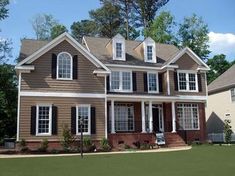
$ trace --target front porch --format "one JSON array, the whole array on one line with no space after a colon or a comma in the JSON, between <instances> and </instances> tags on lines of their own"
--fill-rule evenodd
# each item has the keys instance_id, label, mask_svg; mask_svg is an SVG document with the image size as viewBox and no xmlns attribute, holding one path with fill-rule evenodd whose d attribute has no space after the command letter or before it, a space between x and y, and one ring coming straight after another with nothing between
<instances>
[{"instance_id":1,"label":"front porch","mask_svg":"<svg viewBox=\"0 0 235 176\"><path fill-rule=\"evenodd\" d=\"M126 144L130 146L134 146L136 142L141 143L145 143L156 144L156 133L164 133L166 144L168 146L180 146L184 145L189 141L205 141L205 112L204 103L199 102L189 103L184 103L172 101L173 102L145 101L129 101L111 100L107 102L108 125L108 138L112 146L116 147L120 144ZM182 116L183 112L184 119L177 117L178 116Z\"/></svg>"},{"instance_id":2,"label":"front porch","mask_svg":"<svg viewBox=\"0 0 235 176\"><path fill-rule=\"evenodd\" d=\"M108 137L110 142L112 146L116 147L120 144L126 144L132 147L136 143L145 143L156 144L156 133L176 133L176 119L175 102L162 102L152 101L130 102L116 101L112 100L108 102L107 106L108 108Z\"/></svg>"}]
</instances>

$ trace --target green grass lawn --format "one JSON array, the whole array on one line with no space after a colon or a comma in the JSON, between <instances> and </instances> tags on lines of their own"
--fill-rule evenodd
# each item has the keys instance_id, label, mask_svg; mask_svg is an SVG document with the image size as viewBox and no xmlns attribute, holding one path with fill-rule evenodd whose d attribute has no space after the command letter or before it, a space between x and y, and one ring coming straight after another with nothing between
<instances>
[{"instance_id":1,"label":"green grass lawn","mask_svg":"<svg viewBox=\"0 0 235 176\"><path fill-rule=\"evenodd\" d=\"M80 176L95 176L93 175L102 176L142 176L212 176L235 175L235 146L199 146L187 151L183 151L163 153L142 153L107 155L86 156L82 160L80 156L58 157L34 158L1 159L0 160L0 176Z\"/></svg>"}]
</instances>

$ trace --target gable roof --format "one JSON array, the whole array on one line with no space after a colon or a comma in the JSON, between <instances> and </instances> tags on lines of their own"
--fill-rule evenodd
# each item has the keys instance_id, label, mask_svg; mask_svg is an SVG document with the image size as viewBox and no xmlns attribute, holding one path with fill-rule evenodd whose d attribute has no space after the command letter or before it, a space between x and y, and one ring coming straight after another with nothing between
<instances>
[{"instance_id":1,"label":"gable roof","mask_svg":"<svg viewBox=\"0 0 235 176\"><path fill-rule=\"evenodd\" d=\"M222 91L230 88L235 86L235 65L234 65L231 67L225 72L216 79L211 83L209 84L208 89L208 93L211 94L213 93Z\"/></svg>"},{"instance_id":2,"label":"gable roof","mask_svg":"<svg viewBox=\"0 0 235 176\"><path fill-rule=\"evenodd\" d=\"M41 45L46 44L39 49L38 50L39 45L34 46L36 47L29 46L27 47L31 47L36 50L36 51L32 53L27 57L21 61L16 65L16 69L21 68L19 67L25 64L30 64L52 48L60 43L65 40L68 42L75 48L95 65L104 69L107 71L111 71L108 68L86 49L72 37L66 32L56 38L51 41L43 43L43 42L40 43ZM32 52L32 50L27 50L26 53ZM22 48L24 48L23 45Z\"/></svg>"},{"instance_id":3,"label":"gable roof","mask_svg":"<svg viewBox=\"0 0 235 176\"><path fill-rule=\"evenodd\" d=\"M173 45L164 44L156 43L156 54L158 62L159 63L153 64L155 63L148 63L144 62L140 55L135 51L135 48L143 42L143 41L126 40L126 61L113 60L111 54L106 48L107 44L113 39L107 38L93 37L89 37L85 36L83 39L84 42L89 49L90 52L94 55L102 62L105 64L122 64L129 65L146 66L150 66L154 67L158 66L162 66L164 62L165 62L179 51L179 49Z\"/></svg>"},{"instance_id":4,"label":"gable roof","mask_svg":"<svg viewBox=\"0 0 235 176\"><path fill-rule=\"evenodd\" d=\"M186 47L185 48L181 50L177 53L164 64L164 66L168 66L173 63L174 63L179 59L185 54L187 53L198 65L203 66L206 68L203 70L210 70L209 66L203 61L200 58L200 57L195 54L190 48Z\"/></svg>"}]
</instances>

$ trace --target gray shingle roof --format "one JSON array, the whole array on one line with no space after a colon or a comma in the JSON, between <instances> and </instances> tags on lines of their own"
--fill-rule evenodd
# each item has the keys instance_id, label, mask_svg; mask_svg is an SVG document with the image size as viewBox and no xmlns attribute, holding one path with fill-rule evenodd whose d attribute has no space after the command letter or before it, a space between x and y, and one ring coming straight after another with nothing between
<instances>
[{"instance_id":1,"label":"gray shingle roof","mask_svg":"<svg viewBox=\"0 0 235 176\"><path fill-rule=\"evenodd\" d=\"M19 61L21 61L38 50L47 44L49 41L42 40L28 39L22 39L21 42L21 46L19 58Z\"/></svg>"},{"instance_id":2,"label":"gray shingle roof","mask_svg":"<svg viewBox=\"0 0 235 176\"><path fill-rule=\"evenodd\" d=\"M138 55L136 51L134 49L142 43L142 41L138 41L126 40L126 61L122 61L112 60L112 56L111 55L106 47L106 45L112 40L109 38L89 37L84 37L85 40L91 53L94 55L101 61L105 64L120 64L146 66L160 66L168 60L178 53L179 49L173 45L164 44L156 43L156 54L158 62L157 64L149 63L144 62L140 55Z\"/></svg>"},{"instance_id":3,"label":"gray shingle roof","mask_svg":"<svg viewBox=\"0 0 235 176\"><path fill-rule=\"evenodd\" d=\"M84 37L89 48L91 53L96 56L99 60L105 64L123 64L128 65L147 66L151 66L155 67L158 66L162 66L167 61L175 56L179 51L179 49L173 45L164 44L156 43L156 54L158 63L154 64L155 63L147 63L142 60L144 60L134 49L142 43L142 41L136 41L126 40L126 61L121 61L113 60L111 55L106 47L106 46L111 40L110 38L90 37ZM36 40L32 39L24 39L22 40L21 41L21 47L19 61L23 60L24 59L38 50L45 45L51 41Z\"/></svg>"},{"instance_id":4,"label":"gray shingle roof","mask_svg":"<svg viewBox=\"0 0 235 176\"><path fill-rule=\"evenodd\" d=\"M235 65L234 65L230 68L216 79L208 86L208 90L209 94L220 91L225 90L234 86L235 84Z\"/></svg>"}]
</instances>

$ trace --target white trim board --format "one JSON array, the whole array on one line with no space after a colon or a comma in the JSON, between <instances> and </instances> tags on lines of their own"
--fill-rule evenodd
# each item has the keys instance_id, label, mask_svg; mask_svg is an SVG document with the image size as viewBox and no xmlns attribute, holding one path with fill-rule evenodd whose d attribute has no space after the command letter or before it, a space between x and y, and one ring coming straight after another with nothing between
<instances>
[{"instance_id":1,"label":"white trim board","mask_svg":"<svg viewBox=\"0 0 235 176\"><path fill-rule=\"evenodd\" d=\"M26 96L39 97L68 97L85 98L105 98L105 94L88 93L77 93L61 92L45 92L29 91L22 91L18 94L21 96L25 96L28 97Z\"/></svg>"},{"instance_id":2,"label":"white trim board","mask_svg":"<svg viewBox=\"0 0 235 176\"><path fill-rule=\"evenodd\" d=\"M100 61L86 49L72 37L66 32L51 41L43 47L37 51L32 54L28 57L17 64L15 68L19 68L19 66L21 66L26 63L29 64L30 64L41 56L60 43L65 40L66 41L68 42L89 60L95 65L98 67L102 67L103 68L107 71L109 71L109 69Z\"/></svg>"}]
</instances>

